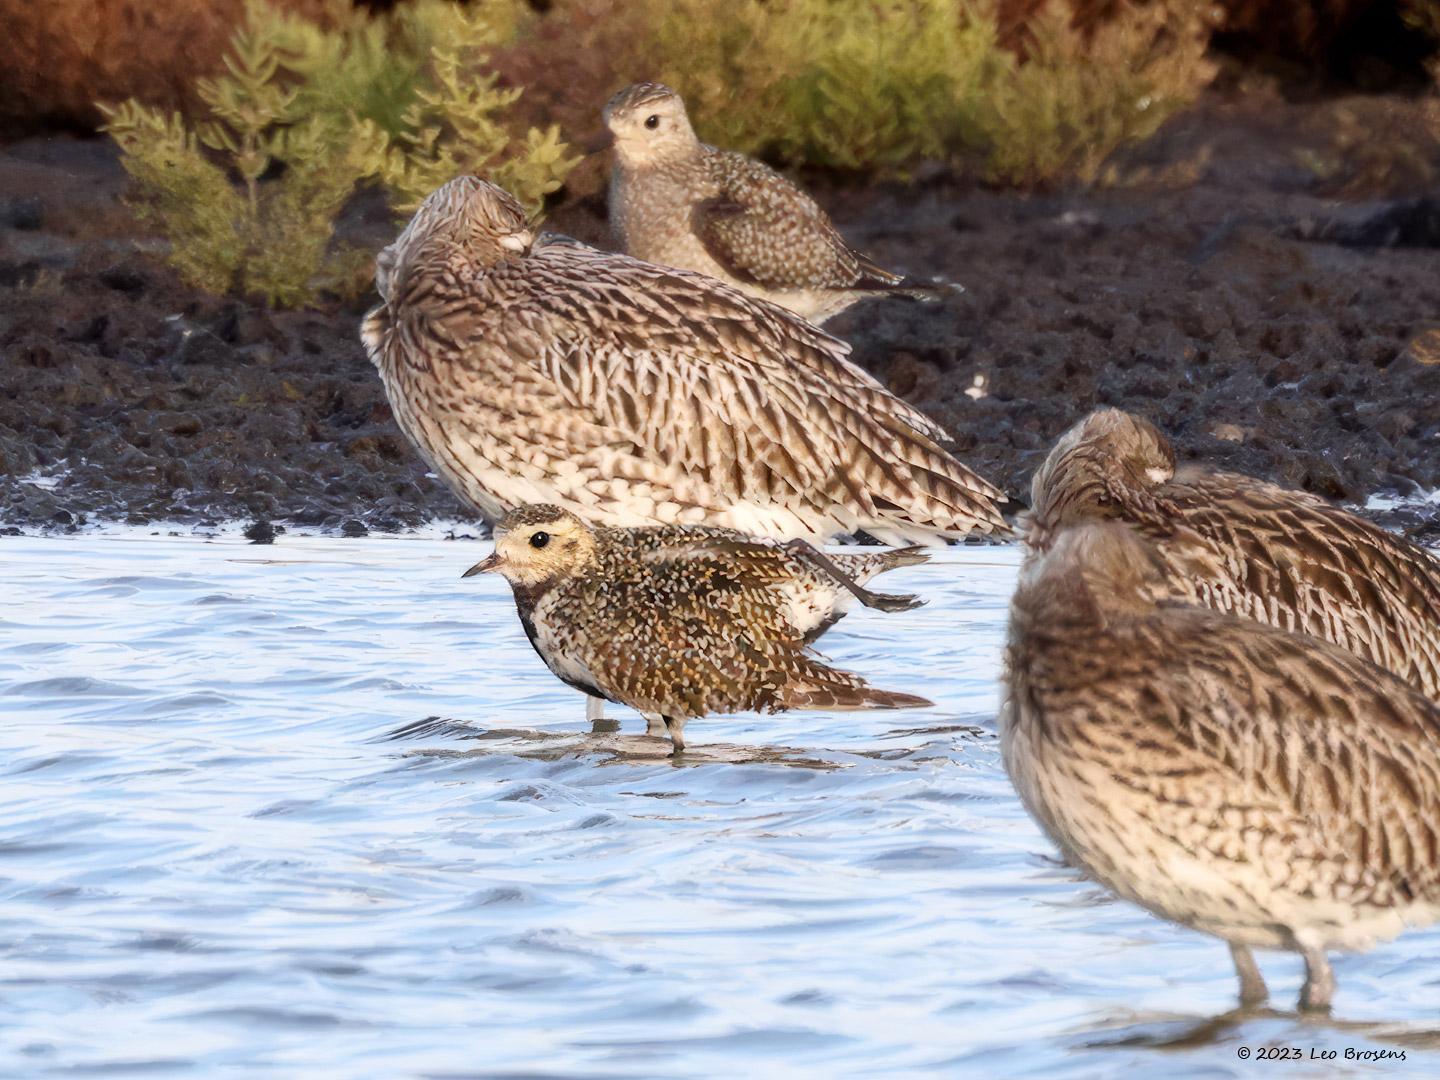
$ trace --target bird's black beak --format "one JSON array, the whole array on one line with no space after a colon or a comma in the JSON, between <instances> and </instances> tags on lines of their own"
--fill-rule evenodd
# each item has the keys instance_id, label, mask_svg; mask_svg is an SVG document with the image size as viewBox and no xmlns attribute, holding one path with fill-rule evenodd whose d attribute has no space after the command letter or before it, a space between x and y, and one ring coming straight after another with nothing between
<instances>
[{"instance_id":1,"label":"bird's black beak","mask_svg":"<svg viewBox=\"0 0 1440 1080\"><path fill-rule=\"evenodd\" d=\"M587 155L595 154L610 148L614 143L614 135L607 129L602 129L601 131L585 139L580 145Z\"/></svg>"},{"instance_id":2,"label":"bird's black beak","mask_svg":"<svg viewBox=\"0 0 1440 1080\"><path fill-rule=\"evenodd\" d=\"M468 578L475 575L495 571L503 562L501 556L496 552L472 566L462 574L462 578Z\"/></svg>"}]
</instances>

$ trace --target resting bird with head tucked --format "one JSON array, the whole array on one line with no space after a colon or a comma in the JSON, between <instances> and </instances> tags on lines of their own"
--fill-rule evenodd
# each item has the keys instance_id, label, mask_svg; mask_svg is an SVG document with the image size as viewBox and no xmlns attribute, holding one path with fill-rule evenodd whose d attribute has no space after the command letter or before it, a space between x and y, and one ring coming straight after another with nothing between
<instances>
[{"instance_id":1,"label":"resting bird with head tucked","mask_svg":"<svg viewBox=\"0 0 1440 1080\"><path fill-rule=\"evenodd\" d=\"M1062 528L1084 522L1118 520L1131 525L1153 543L1177 592L1200 604L1329 640L1391 671L1440 702L1440 562L1423 549L1317 497L1239 475L1193 466L1177 469L1173 449L1154 425L1117 409L1096 411L1064 435L1034 476L1026 544L1043 552Z\"/></svg>"},{"instance_id":2,"label":"resting bird with head tucked","mask_svg":"<svg viewBox=\"0 0 1440 1080\"><path fill-rule=\"evenodd\" d=\"M683 750L685 721L706 714L746 711L922 707L931 704L921 697L875 689L857 676L823 665L806 646L844 611L837 594L844 591L869 606L899 611L919 604L914 597L870 593L829 558L800 541L786 545L722 533L593 528L558 506L540 505L515 509L496 526L496 551L464 575L498 571L511 585L520 619L535 650L558 678L589 696L631 706L646 716L649 734L669 734L676 752ZM858 574L873 573L915 558L899 555L892 564L852 563Z\"/></svg>"},{"instance_id":3,"label":"resting bird with head tucked","mask_svg":"<svg viewBox=\"0 0 1440 1080\"><path fill-rule=\"evenodd\" d=\"M802 190L775 171L750 157L702 144L692 130L683 101L675 91L656 83L640 83L622 90L607 105L602 115L616 152L610 187L610 224L627 253L650 262L702 272L749 293L785 306L818 324L868 296L896 295L935 301L958 286L909 281L877 265L846 243L823 210Z\"/></svg>"},{"instance_id":4,"label":"resting bird with head tucked","mask_svg":"<svg viewBox=\"0 0 1440 1080\"><path fill-rule=\"evenodd\" d=\"M744 295L709 278L562 241L536 246L519 205L505 191L475 177L460 177L434 192L379 261L377 280L384 302L365 318L361 336L382 377L396 420L438 474L492 524L516 505L553 502L599 525L710 524L759 535L818 539L864 531L884 541L921 541L1009 531L997 508L1005 496L944 450L945 432L848 360L848 347L780 307Z\"/></svg>"},{"instance_id":5,"label":"resting bird with head tucked","mask_svg":"<svg viewBox=\"0 0 1440 1080\"><path fill-rule=\"evenodd\" d=\"M1325 641L1175 600L1172 576L1159 554L1126 526L1112 523L1059 529L1044 552L1029 555L1012 602L1000 743L1006 768L1027 809L1070 860L1111 891L1167 919L1230 942L1245 1005L1265 1000L1266 988L1250 948L1277 948L1301 953L1307 969L1301 1007L1328 1009L1334 985L1326 950L1359 950L1440 918L1440 707L1392 674Z\"/></svg>"}]
</instances>

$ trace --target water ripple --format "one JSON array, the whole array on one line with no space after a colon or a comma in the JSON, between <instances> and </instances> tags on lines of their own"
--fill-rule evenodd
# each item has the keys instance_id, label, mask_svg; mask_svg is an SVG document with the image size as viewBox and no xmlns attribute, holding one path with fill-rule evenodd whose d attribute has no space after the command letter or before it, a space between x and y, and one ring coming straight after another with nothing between
<instances>
[{"instance_id":1,"label":"water ripple","mask_svg":"<svg viewBox=\"0 0 1440 1080\"><path fill-rule=\"evenodd\" d=\"M0 1051L1 1076L548 1077L1103 1075L1240 1076L1234 1048L1249 1042L1408 1050L1407 1073L1440 1073L1440 1042L1428 1026L1440 933L1338 960L1340 1021L1304 1023L1284 1012L1232 1017L1233 979L1223 947L1112 901L1059 863L1017 803L1000 768L994 723L997 674L1015 551L959 547L886 583L932 600L902 617L857 611L824 642L834 661L938 702L921 713L717 717L690 725L693 749L678 759L622 708L592 734L579 697L551 678L529 648L502 583L457 578L483 546L435 541L290 539L260 553L238 542L90 537L4 539L7 608L0 630L0 769L0 989L7 1006ZM1299 974L1293 958L1264 958L1277 997L1290 998Z\"/></svg>"}]
</instances>

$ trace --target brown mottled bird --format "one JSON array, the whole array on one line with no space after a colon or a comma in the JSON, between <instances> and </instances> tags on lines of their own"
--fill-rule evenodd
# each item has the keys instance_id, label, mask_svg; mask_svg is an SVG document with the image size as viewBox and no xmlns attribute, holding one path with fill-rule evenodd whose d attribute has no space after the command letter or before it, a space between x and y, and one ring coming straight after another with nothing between
<instances>
[{"instance_id":1,"label":"brown mottled bird","mask_svg":"<svg viewBox=\"0 0 1440 1080\"><path fill-rule=\"evenodd\" d=\"M924 698L872 688L857 676L825 666L806 647L823 625L805 598L807 582L820 591L842 588L869 604L893 609L915 606L914 598L871 594L804 542L782 546L733 535L693 537L681 545L671 539L626 536L626 530L594 529L558 506L538 505L515 509L496 527L496 552L465 573L499 572L511 584L521 621L535 650L559 679L588 695L631 706L646 716L650 734L669 732L676 753L684 749L683 729L687 719L714 713L800 709L904 708L929 706Z\"/></svg>"},{"instance_id":2,"label":"brown mottled bird","mask_svg":"<svg viewBox=\"0 0 1440 1080\"><path fill-rule=\"evenodd\" d=\"M1335 987L1327 950L1359 950L1440 918L1440 708L1394 675L1325 641L1173 600L1169 570L1156 553L1127 526L1111 523L1061 530L1044 553L1029 556L1012 602L1001 727L1003 761L1027 809L1068 858L1106 888L1164 918L1229 942L1246 1004L1262 1002L1268 994L1250 948L1277 948L1301 953L1307 970L1300 1006L1326 1010Z\"/></svg>"},{"instance_id":3,"label":"brown mottled bird","mask_svg":"<svg viewBox=\"0 0 1440 1080\"><path fill-rule=\"evenodd\" d=\"M1107 409L1091 414L1061 438L1032 481L1032 508L1025 538L1030 546L1044 550L1058 530L1085 521L1123 520L1154 543L1175 591L1197 603L1329 640L1391 671L1440 702L1440 562L1423 549L1317 497L1239 475L1192 466L1177 470L1172 446L1152 424L1119 410Z\"/></svg>"},{"instance_id":4,"label":"brown mottled bird","mask_svg":"<svg viewBox=\"0 0 1440 1080\"><path fill-rule=\"evenodd\" d=\"M606 105L603 116L616 152L610 187L610 224L628 254L653 263L701 272L754 295L786 307L819 324L867 296L897 295L929 301L958 290L958 286L904 280L850 247L815 201L779 173L748 156L702 144L692 130L683 101L675 91L656 83L640 83L622 90Z\"/></svg>"},{"instance_id":5,"label":"brown mottled bird","mask_svg":"<svg viewBox=\"0 0 1440 1080\"><path fill-rule=\"evenodd\" d=\"M848 360L848 347L783 308L746 296L710 278L559 240L536 246L520 206L503 190L475 177L460 177L430 195L398 239L380 256L376 279L384 302L365 317L361 335L383 379L396 420L441 478L492 523L514 506L550 502L603 525L710 524L761 536L824 538L863 531L887 542L922 542L1009 531L998 509L1004 495L946 452L944 431Z\"/></svg>"}]
</instances>

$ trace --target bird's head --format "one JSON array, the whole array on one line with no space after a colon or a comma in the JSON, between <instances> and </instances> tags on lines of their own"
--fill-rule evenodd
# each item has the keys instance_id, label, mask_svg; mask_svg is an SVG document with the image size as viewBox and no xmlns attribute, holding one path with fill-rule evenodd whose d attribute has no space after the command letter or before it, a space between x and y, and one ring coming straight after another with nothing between
<instances>
[{"instance_id":1,"label":"bird's head","mask_svg":"<svg viewBox=\"0 0 1440 1080\"><path fill-rule=\"evenodd\" d=\"M1101 409L1090 414L1061 437L1032 479L1031 506L1026 522L1026 541L1031 548L1044 549L1060 529L1084 523L1118 519L1129 520L1153 504L1154 492L1174 477L1176 463L1172 446L1152 423L1117 409Z\"/></svg>"},{"instance_id":2,"label":"bird's head","mask_svg":"<svg viewBox=\"0 0 1440 1080\"><path fill-rule=\"evenodd\" d=\"M554 505L540 504L521 507L507 514L495 527L496 544L494 553L465 572L464 577L496 571L517 588L535 588L576 573L594 557L597 541L593 530L573 513Z\"/></svg>"},{"instance_id":3,"label":"bird's head","mask_svg":"<svg viewBox=\"0 0 1440 1080\"><path fill-rule=\"evenodd\" d=\"M636 167L645 167L694 152L699 144L688 118L684 102L674 90L657 83L639 83L628 87L615 95L605 107L603 118L611 143L623 164Z\"/></svg>"},{"instance_id":4,"label":"bird's head","mask_svg":"<svg viewBox=\"0 0 1440 1080\"><path fill-rule=\"evenodd\" d=\"M522 206L507 191L476 176L465 174L446 183L427 196L395 242L383 251L377 261L377 285L382 296L390 300L412 267L435 260L452 262L459 258L470 265L485 268L528 254L535 239Z\"/></svg>"}]
</instances>

